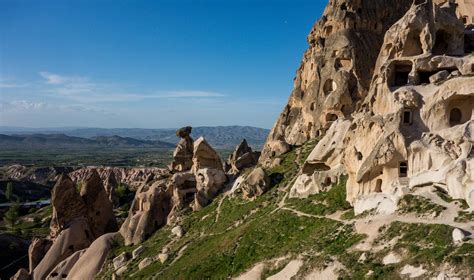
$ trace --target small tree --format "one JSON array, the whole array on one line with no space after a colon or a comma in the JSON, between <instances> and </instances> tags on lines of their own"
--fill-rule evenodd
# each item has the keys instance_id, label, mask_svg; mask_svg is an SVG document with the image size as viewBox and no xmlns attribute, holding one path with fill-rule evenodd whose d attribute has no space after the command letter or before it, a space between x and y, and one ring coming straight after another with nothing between
<instances>
[{"instance_id":1,"label":"small tree","mask_svg":"<svg viewBox=\"0 0 474 280\"><path fill-rule=\"evenodd\" d=\"M10 182L8 182L6 187L5 196L7 200L12 201L13 188L13 184Z\"/></svg>"},{"instance_id":2,"label":"small tree","mask_svg":"<svg viewBox=\"0 0 474 280\"><path fill-rule=\"evenodd\" d=\"M17 222L19 215L19 210L20 204L17 202L12 203L12 204L7 212L5 212L4 216L3 220L4 219L5 224L10 225L10 229L14 229L14 227Z\"/></svg>"}]
</instances>

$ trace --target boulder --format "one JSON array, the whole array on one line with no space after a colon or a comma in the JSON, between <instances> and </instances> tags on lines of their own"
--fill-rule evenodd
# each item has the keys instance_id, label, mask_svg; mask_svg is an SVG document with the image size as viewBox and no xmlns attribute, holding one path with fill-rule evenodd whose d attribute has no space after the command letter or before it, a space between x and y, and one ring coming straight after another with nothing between
<instances>
[{"instance_id":1,"label":"boulder","mask_svg":"<svg viewBox=\"0 0 474 280\"><path fill-rule=\"evenodd\" d=\"M113 206L105 190L100 177L97 171L93 170L85 180L82 186L80 194L84 202L90 227L95 238L99 237L105 233L117 231L118 227L113 212Z\"/></svg>"},{"instance_id":2,"label":"boulder","mask_svg":"<svg viewBox=\"0 0 474 280\"><path fill-rule=\"evenodd\" d=\"M120 254L120 255L113 259L113 265L115 270L116 270L126 265L131 258L131 257L130 253L126 252L124 252Z\"/></svg>"},{"instance_id":3,"label":"boulder","mask_svg":"<svg viewBox=\"0 0 474 280\"><path fill-rule=\"evenodd\" d=\"M440 83L448 79L448 78L450 74L451 73L446 70L443 70L429 77L429 79L430 83L435 84Z\"/></svg>"},{"instance_id":4,"label":"boulder","mask_svg":"<svg viewBox=\"0 0 474 280\"><path fill-rule=\"evenodd\" d=\"M138 258L145 249L144 247L140 245L140 246L133 250L132 253L132 259L134 259Z\"/></svg>"},{"instance_id":5,"label":"boulder","mask_svg":"<svg viewBox=\"0 0 474 280\"><path fill-rule=\"evenodd\" d=\"M139 262L138 266L139 270L142 270L148 266L153 263L153 259L149 257L144 258L142 261Z\"/></svg>"},{"instance_id":6,"label":"boulder","mask_svg":"<svg viewBox=\"0 0 474 280\"><path fill-rule=\"evenodd\" d=\"M127 218L122 225L120 229L120 233L124 239L125 245L139 244L150 236L156 230L167 223L167 217L171 209L171 189L167 187L167 180L160 180L150 185L143 185L136 193Z\"/></svg>"},{"instance_id":7,"label":"boulder","mask_svg":"<svg viewBox=\"0 0 474 280\"><path fill-rule=\"evenodd\" d=\"M453 242L456 243L462 243L466 237L466 235L463 230L459 229L460 228L455 228L452 233Z\"/></svg>"},{"instance_id":8,"label":"boulder","mask_svg":"<svg viewBox=\"0 0 474 280\"><path fill-rule=\"evenodd\" d=\"M251 173L246 176L244 180L240 183L240 187L243 193L243 197L246 199L252 199L261 195L269 189L271 185L271 180L262 168L259 167L254 169Z\"/></svg>"},{"instance_id":9,"label":"boulder","mask_svg":"<svg viewBox=\"0 0 474 280\"><path fill-rule=\"evenodd\" d=\"M181 238L185 233L184 229L180 226L175 226L171 231L176 237Z\"/></svg>"},{"instance_id":10,"label":"boulder","mask_svg":"<svg viewBox=\"0 0 474 280\"><path fill-rule=\"evenodd\" d=\"M169 254L165 253L161 253L158 255L158 259L159 259L161 263L165 263L168 259L169 258Z\"/></svg>"},{"instance_id":11,"label":"boulder","mask_svg":"<svg viewBox=\"0 0 474 280\"><path fill-rule=\"evenodd\" d=\"M393 252L391 252L383 258L382 263L385 265L395 264L400 262L402 259L399 255Z\"/></svg>"}]
</instances>

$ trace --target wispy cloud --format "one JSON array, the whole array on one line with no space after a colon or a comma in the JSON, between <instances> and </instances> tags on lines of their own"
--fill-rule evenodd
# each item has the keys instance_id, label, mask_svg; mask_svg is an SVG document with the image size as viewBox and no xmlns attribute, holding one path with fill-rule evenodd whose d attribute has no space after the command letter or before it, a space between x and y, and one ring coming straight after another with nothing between
<instances>
[{"instance_id":1,"label":"wispy cloud","mask_svg":"<svg viewBox=\"0 0 474 280\"><path fill-rule=\"evenodd\" d=\"M0 110L7 112L13 112L20 113L36 111L37 112L41 111L46 112L56 111L65 112L75 112L96 113L105 115L109 115L113 114L109 111L95 106L73 105L49 104L45 102L36 102L24 100L14 100L12 101L0 102Z\"/></svg>"},{"instance_id":2,"label":"wispy cloud","mask_svg":"<svg viewBox=\"0 0 474 280\"><path fill-rule=\"evenodd\" d=\"M26 84L22 84L8 83L4 83L0 82L0 88L20 88L28 86Z\"/></svg>"},{"instance_id":3,"label":"wispy cloud","mask_svg":"<svg viewBox=\"0 0 474 280\"><path fill-rule=\"evenodd\" d=\"M157 95L153 96L159 98L200 98L219 97L223 97L226 95L219 93L203 91L168 91L170 92L161 93Z\"/></svg>"},{"instance_id":4,"label":"wispy cloud","mask_svg":"<svg viewBox=\"0 0 474 280\"><path fill-rule=\"evenodd\" d=\"M0 77L0 88L10 89L27 87L28 85L29 84L20 83L16 80L12 78L8 78Z\"/></svg>"},{"instance_id":5,"label":"wispy cloud","mask_svg":"<svg viewBox=\"0 0 474 280\"><path fill-rule=\"evenodd\" d=\"M216 98L226 96L223 94L214 92L198 90L182 90L160 91L155 91L151 93L146 93L124 92L124 85L102 83L93 81L89 78L80 76L67 76L44 71L38 74L43 78L46 85L43 91L53 94L57 97L67 98L79 102L87 103L102 102L121 102L140 101L148 99L166 98L170 99L189 98Z\"/></svg>"},{"instance_id":6,"label":"wispy cloud","mask_svg":"<svg viewBox=\"0 0 474 280\"><path fill-rule=\"evenodd\" d=\"M66 76L52 73L45 71L41 71L43 72L39 72L39 75L45 79L47 84L57 85L61 84L80 83L87 82L88 78L84 77L76 76Z\"/></svg>"}]
</instances>

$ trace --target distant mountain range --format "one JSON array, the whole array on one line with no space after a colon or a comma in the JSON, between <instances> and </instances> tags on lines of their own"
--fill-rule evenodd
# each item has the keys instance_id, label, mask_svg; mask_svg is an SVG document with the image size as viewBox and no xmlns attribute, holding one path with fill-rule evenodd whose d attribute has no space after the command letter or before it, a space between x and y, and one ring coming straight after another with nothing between
<instances>
[{"instance_id":1,"label":"distant mountain range","mask_svg":"<svg viewBox=\"0 0 474 280\"><path fill-rule=\"evenodd\" d=\"M8 135L0 134L0 147L3 148L55 148L53 147L62 148L99 147L142 147L165 148L172 149L175 145L171 143L160 141L156 141L140 140L127 137L113 136L100 136L90 139L68 136L64 134L37 134L15 135Z\"/></svg>"},{"instance_id":2,"label":"distant mountain range","mask_svg":"<svg viewBox=\"0 0 474 280\"><path fill-rule=\"evenodd\" d=\"M50 146L65 147L83 146L126 147L140 147L173 148L179 140L175 133L176 129L153 129L131 128L114 128L110 129L98 128L32 128L10 127L0 126L0 147L20 147L26 145L32 147ZM255 149L260 149L263 145L270 130L247 126L218 126L216 127L194 127L192 133L192 137L196 139L203 135L209 143L216 148L227 149L233 148L245 138L250 145Z\"/></svg>"}]
</instances>

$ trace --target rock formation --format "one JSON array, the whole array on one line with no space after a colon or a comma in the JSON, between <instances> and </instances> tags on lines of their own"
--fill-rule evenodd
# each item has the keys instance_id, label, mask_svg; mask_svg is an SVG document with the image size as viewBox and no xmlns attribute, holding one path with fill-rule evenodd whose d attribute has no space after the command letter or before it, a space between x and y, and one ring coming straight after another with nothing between
<instances>
[{"instance_id":1,"label":"rock formation","mask_svg":"<svg viewBox=\"0 0 474 280\"><path fill-rule=\"evenodd\" d=\"M171 170L180 171L180 172L189 170L192 166L193 148L193 140L190 136L192 131L192 127L188 126L189 127L183 127L176 131L176 135L181 138L173 154L173 161L171 165Z\"/></svg>"},{"instance_id":2,"label":"rock formation","mask_svg":"<svg viewBox=\"0 0 474 280\"><path fill-rule=\"evenodd\" d=\"M33 279L54 279L58 277L63 278L67 271L72 268L74 264L79 258L81 250L88 248L91 243L97 238L108 232L117 231L117 225L112 210L112 205L107 195L99 175L96 171L92 171L83 183L79 194L73 181L66 175L61 176L53 189L51 202L53 207L50 235L49 237L51 241L37 239L32 242L29 250L30 272Z\"/></svg>"},{"instance_id":3,"label":"rock formation","mask_svg":"<svg viewBox=\"0 0 474 280\"><path fill-rule=\"evenodd\" d=\"M112 172L117 184L123 184L128 187L132 190L136 190L151 177L155 179L158 179L164 176L165 177L168 175L169 171L163 168L158 168L152 167L148 168L132 167L131 168L125 167L87 167L78 169L68 174L68 175L73 181L78 183L83 182L88 177L90 173L94 170L99 173L100 177L104 183L106 188L109 186L105 183L109 180ZM108 191L106 192L109 194L112 192Z\"/></svg>"},{"instance_id":4,"label":"rock formation","mask_svg":"<svg viewBox=\"0 0 474 280\"><path fill-rule=\"evenodd\" d=\"M271 183L270 179L266 173L261 167L254 168L249 174L241 176L235 181L231 191L233 193L242 193L244 199L253 199L261 195L267 191L270 187Z\"/></svg>"},{"instance_id":5,"label":"rock formation","mask_svg":"<svg viewBox=\"0 0 474 280\"><path fill-rule=\"evenodd\" d=\"M119 184L115 176L115 173L108 169L105 173L105 179L103 182L104 188L111 203L115 206L119 204L119 199L116 194L116 189L119 185Z\"/></svg>"},{"instance_id":6,"label":"rock formation","mask_svg":"<svg viewBox=\"0 0 474 280\"><path fill-rule=\"evenodd\" d=\"M243 169L254 166L258 161L261 152L256 152L252 151L252 148L248 146L247 141L244 139L235 149L233 153L229 157L225 164L225 170L227 174L232 175L236 175L240 173Z\"/></svg>"},{"instance_id":7,"label":"rock formation","mask_svg":"<svg viewBox=\"0 0 474 280\"><path fill-rule=\"evenodd\" d=\"M315 25L309 37L310 47L306 53L295 81L295 87L287 106L272 130L264 149L260 162L267 166L272 164L274 157L291 149L291 145L300 145L309 139L317 137L321 139L307 159L290 192L290 196L303 197L319 192L337 181L342 174L347 174L347 200L353 204L365 201L362 197L377 193L384 193L379 198L386 200L395 195L391 204L396 204L396 196L404 193L403 189L432 184L445 187L452 197L466 199L470 206L474 207L474 165L472 160L474 124L473 117L474 93L471 89L474 82L473 57L469 55L473 50L471 28L466 28L463 22L470 21L461 13L467 13L471 18L473 10L466 12L470 1L415 1L412 6L411 1L384 2L383 6L377 7L381 2L373 1L357 6L363 2L331 1L322 19ZM382 16L384 20L363 20L365 13L375 7L378 11L375 17ZM355 32L372 25L371 31L365 30L363 36L351 37ZM371 48L361 47L368 44Z\"/></svg>"},{"instance_id":8,"label":"rock formation","mask_svg":"<svg viewBox=\"0 0 474 280\"><path fill-rule=\"evenodd\" d=\"M135 198L132 204L127 218L121 227L120 232L124 239L126 245L139 244L147 238L160 227L166 224L168 215L170 211L170 204L171 196L170 191L167 187L166 180L159 180L150 186L144 184L136 193Z\"/></svg>"},{"instance_id":9,"label":"rock formation","mask_svg":"<svg viewBox=\"0 0 474 280\"><path fill-rule=\"evenodd\" d=\"M106 192L99 174L94 170L86 179L81 189L80 196L81 196L85 206L87 215L94 239L97 238L105 233L117 231L118 227L113 212L113 206Z\"/></svg>"},{"instance_id":10,"label":"rock formation","mask_svg":"<svg viewBox=\"0 0 474 280\"><path fill-rule=\"evenodd\" d=\"M385 33L410 7L412 0L364 1L356 1L334 0L329 3L322 17L313 27L308 37L309 48L305 53L294 82L294 88L287 104L270 133L260 159L261 163L271 164L272 157L288 152L292 145L300 145L313 138L323 135L336 119L347 118L360 107L369 90L371 78L374 70L379 50L383 42Z\"/></svg>"}]
</instances>

